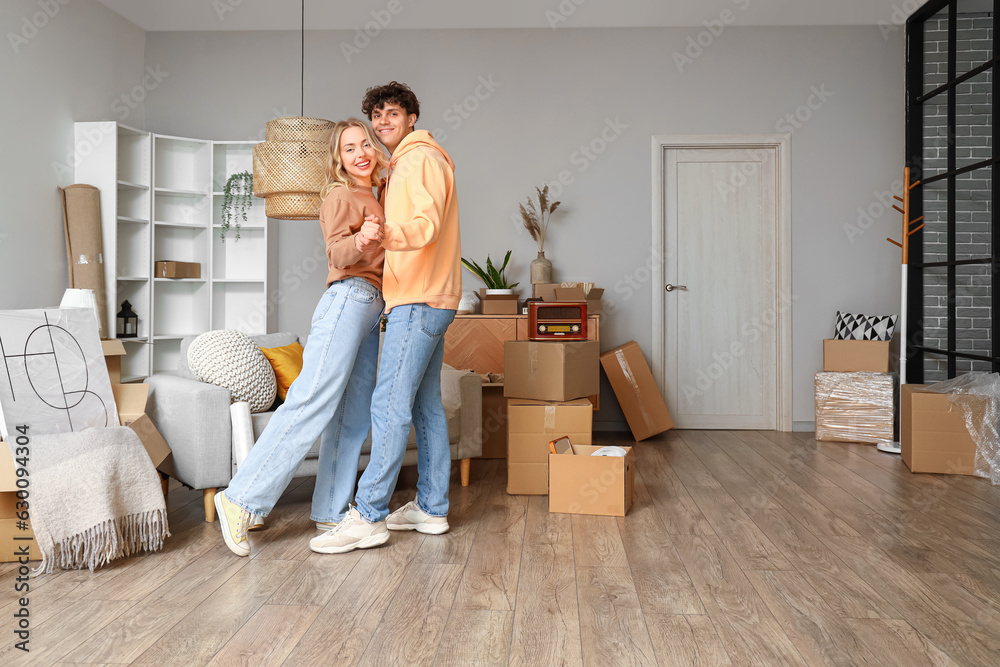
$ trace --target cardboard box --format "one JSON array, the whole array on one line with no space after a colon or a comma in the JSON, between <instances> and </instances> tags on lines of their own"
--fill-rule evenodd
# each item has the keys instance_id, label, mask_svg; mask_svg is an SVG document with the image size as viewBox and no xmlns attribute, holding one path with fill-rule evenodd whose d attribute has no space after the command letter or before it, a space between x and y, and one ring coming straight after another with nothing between
<instances>
[{"instance_id":1,"label":"cardboard box","mask_svg":"<svg viewBox=\"0 0 1000 667\"><path fill-rule=\"evenodd\" d=\"M482 403L482 452L479 458L488 459L503 459L507 457L508 422L507 401L503 394L504 390L502 383L483 384Z\"/></svg>"},{"instance_id":2,"label":"cardboard box","mask_svg":"<svg viewBox=\"0 0 1000 667\"><path fill-rule=\"evenodd\" d=\"M18 503L15 466L10 448L6 442L0 441L0 562L17 562L17 551L27 545L29 560L41 560L41 555L28 520L28 530L22 530L18 524L16 503Z\"/></svg>"},{"instance_id":3,"label":"cardboard box","mask_svg":"<svg viewBox=\"0 0 1000 667\"><path fill-rule=\"evenodd\" d=\"M600 446L574 445L574 454L549 454L549 512L612 516L625 516L632 505L634 470L634 454L631 447L625 447L626 457L591 456Z\"/></svg>"},{"instance_id":4,"label":"cardboard box","mask_svg":"<svg viewBox=\"0 0 1000 667\"><path fill-rule=\"evenodd\" d=\"M126 353L123 343L119 340L115 339L101 341L104 356L112 387L121 384L121 359Z\"/></svg>"},{"instance_id":5,"label":"cardboard box","mask_svg":"<svg viewBox=\"0 0 1000 667\"><path fill-rule=\"evenodd\" d=\"M895 347L892 341L837 340L833 339L825 339L823 343L823 371L828 372L865 372L888 373L893 372L897 364L894 353Z\"/></svg>"},{"instance_id":6,"label":"cardboard box","mask_svg":"<svg viewBox=\"0 0 1000 667\"><path fill-rule=\"evenodd\" d=\"M816 440L877 444L894 441L895 392L896 378L891 374L866 372L840 373L818 372L815 377L815 398Z\"/></svg>"},{"instance_id":7,"label":"cardboard box","mask_svg":"<svg viewBox=\"0 0 1000 667\"><path fill-rule=\"evenodd\" d=\"M484 315L517 315L518 296L516 293L508 295L502 294L487 295L487 289L483 288L479 292L479 296L481 303L480 313Z\"/></svg>"},{"instance_id":8,"label":"cardboard box","mask_svg":"<svg viewBox=\"0 0 1000 667\"><path fill-rule=\"evenodd\" d=\"M506 341L504 345L505 396L509 398L523 398L554 401L569 401L599 393L599 369L598 365L600 345L598 341Z\"/></svg>"},{"instance_id":9,"label":"cardboard box","mask_svg":"<svg viewBox=\"0 0 1000 667\"><path fill-rule=\"evenodd\" d=\"M601 306L604 289L593 287L585 295L583 282L564 282L562 283L539 284L533 285L533 298L539 298L545 301L587 301L588 315L601 315Z\"/></svg>"},{"instance_id":10,"label":"cardboard box","mask_svg":"<svg viewBox=\"0 0 1000 667\"><path fill-rule=\"evenodd\" d=\"M192 278L196 279L201 277L201 267L200 263L192 262L183 262L164 260L155 262L154 276L161 278L174 278L178 279L187 278Z\"/></svg>"},{"instance_id":11,"label":"cardboard box","mask_svg":"<svg viewBox=\"0 0 1000 667\"><path fill-rule=\"evenodd\" d=\"M638 344L634 340L600 355L600 360L636 441L640 441L673 428L674 424L671 416Z\"/></svg>"},{"instance_id":12,"label":"cardboard box","mask_svg":"<svg viewBox=\"0 0 1000 667\"><path fill-rule=\"evenodd\" d=\"M157 469L165 468L164 463L171 453L170 448L146 414L145 410L149 388L148 384L117 384L112 387L118 409L119 418L122 424L131 428L136 433ZM160 470L171 475L171 468Z\"/></svg>"},{"instance_id":13,"label":"cardboard box","mask_svg":"<svg viewBox=\"0 0 1000 667\"><path fill-rule=\"evenodd\" d=\"M567 435L574 444L591 445L593 410L588 399L579 399L567 402L550 402L525 399L510 399L508 403L508 446L507 450L508 470L508 494L544 495L548 493L548 471L549 441Z\"/></svg>"},{"instance_id":14,"label":"cardboard box","mask_svg":"<svg viewBox=\"0 0 1000 667\"><path fill-rule=\"evenodd\" d=\"M974 475L977 444L967 429L963 405L952 402L947 394L924 391L926 384L909 384L901 386L900 427L900 439L902 460L913 473L932 473ZM967 396L962 399L972 401L973 413L985 413L991 402L990 398L975 396Z\"/></svg>"}]
</instances>

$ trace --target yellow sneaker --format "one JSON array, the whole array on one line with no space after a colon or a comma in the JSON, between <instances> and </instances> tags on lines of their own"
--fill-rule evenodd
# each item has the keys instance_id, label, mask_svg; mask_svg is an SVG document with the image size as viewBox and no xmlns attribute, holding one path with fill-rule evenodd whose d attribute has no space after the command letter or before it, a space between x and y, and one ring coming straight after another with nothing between
<instances>
[{"instance_id":1,"label":"yellow sneaker","mask_svg":"<svg viewBox=\"0 0 1000 667\"><path fill-rule=\"evenodd\" d=\"M215 494L214 500L224 539L226 544L235 555L246 557L250 552L250 547L247 537L247 531L252 517L251 513L232 503L225 496L223 491Z\"/></svg>"}]
</instances>

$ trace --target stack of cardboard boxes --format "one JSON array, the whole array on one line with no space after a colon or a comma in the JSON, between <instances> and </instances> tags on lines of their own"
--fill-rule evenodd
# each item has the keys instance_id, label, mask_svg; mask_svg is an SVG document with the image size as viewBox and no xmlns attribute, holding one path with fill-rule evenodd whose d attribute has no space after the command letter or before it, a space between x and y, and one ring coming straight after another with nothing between
<instances>
[{"instance_id":1,"label":"stack of cardboard boxes","mask_svg":"<svg viewBox=\"0 0 1000 667\"><path fill-rule=\"evenodd\" d=\"M815 398L816 440L880 444L894 441L894 428L896 377L893 372L896 356L893 351L894 345L889 341L851 340L831 340L824 340L824 370L815 375Z\"/></svg>"},{"instance_id":2,"label":"stack of cardboard boxes","mask_svg":"<svg viewBox=\"0 0 1000 667\"><path fill-rule=\"evenodd\" d=\"M625 457L591 457L599 447L592 446L593 405L587 397L599 393L599 343L595 341L507 341L505 345L505 393L508 415L508 494L549 495L549 511L624 517L631 505L634 458L630 447L625 447ZM553 454L549 442L565 436L569 438L573 446L573 454Z\"/></svg>"}]
</instances>

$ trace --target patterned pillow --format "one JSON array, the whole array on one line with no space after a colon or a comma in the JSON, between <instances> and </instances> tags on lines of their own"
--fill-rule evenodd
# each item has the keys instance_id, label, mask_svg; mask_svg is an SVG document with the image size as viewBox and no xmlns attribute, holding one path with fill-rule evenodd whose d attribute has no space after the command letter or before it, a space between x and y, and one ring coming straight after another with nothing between
<instances>
[{"instance_id":1,"label":"patterned pillow","mask_svg":"<svg viewBox=\"0 0 1000 667\"><path fill-rule=\"evenodd\" d=\"M232 395L232 402L249 401L251 412L264 412L273 404L276 393L276 380L274 370L258 346L244 333L233 330L216 330L199 335L188 348L188 363L191 371L199 380L229 389Z\"/></svg>"},{"instance_id":2,"label":"patterned pillow","mask_svg":"<svg viewBox=\"0 0 1000 667\"><path fill-rule=\"evenodd\" d=\"M835 339L842 340L869 340L888 341L892 339L898 315L882 316L869 316L838 312L836 320Z\"/></svg>"}]
</instances>

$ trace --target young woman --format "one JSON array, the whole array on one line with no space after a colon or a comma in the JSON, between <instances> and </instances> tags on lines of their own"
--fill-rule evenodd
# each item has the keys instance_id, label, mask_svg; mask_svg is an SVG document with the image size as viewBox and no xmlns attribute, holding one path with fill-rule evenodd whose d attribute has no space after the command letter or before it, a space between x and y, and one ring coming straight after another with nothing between
<instances>
[{"instance_id":1,"label":"young woman","mask_svg":"<svg viewBox=\"0 0 1000 667\"><path fill-rule=\"evenodd\" d=\"M383 258L380 241L358 233L366 220L382 220L385 212L371 191L387 163L368 125L356 118L336 123L330 141L330 154L320 218L329 260L328 286L313 315L310 334L304 349L302 371L227 488L214 496L225 543L240 557L251 553L246 531L252 514L268 515L317 438L322 436L317 479L312 502L312 518L320 529L330 529L344 516L353 494L361 447L370 427L370 403L375 384L380 320L385 305L381 294ZM371 547L389 538L375 535Z\"/></svg>"}]
</instances>

